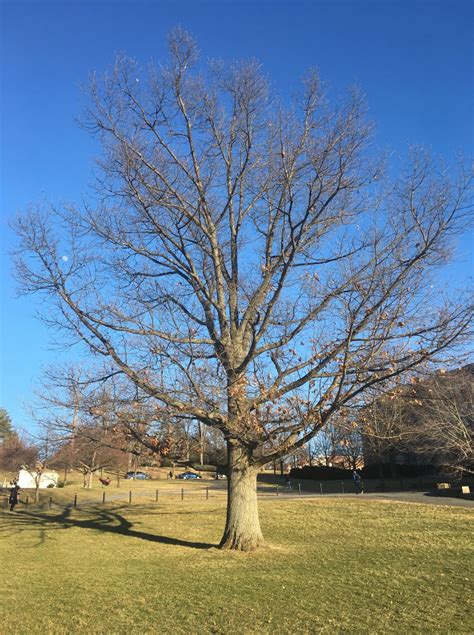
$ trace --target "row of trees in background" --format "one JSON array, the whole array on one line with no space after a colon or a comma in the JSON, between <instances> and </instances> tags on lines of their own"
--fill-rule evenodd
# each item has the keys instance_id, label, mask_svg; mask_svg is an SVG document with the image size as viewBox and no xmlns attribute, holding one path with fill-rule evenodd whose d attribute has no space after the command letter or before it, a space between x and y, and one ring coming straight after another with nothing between
<instances>
[{"instance_id":1,"label":"row of trees in background","mask_svg":"<svg viewBox=\"0 0 474 635\"><path fill-rule=\"evenodd\" d=\"M40 448L35 444L20 435L18 431L14 429L11 419L6 409L0 408L0 469L15 477L17 472L21 469L26 469L30 474L35 484L36 494L36 500L38 500L38 492L41 475L44 469L44 465L40 458Z\"/></svg>"},{"instance_id":2,"label":"row of trees in background","mask_svg":"<svg viewBox=\"0 0 474 635\"><path fill-rule=\"evenodd\" d=\"M182 418L172 422L153 421L151 412L138 403L119 404L103 393L83 402L78 375L68 369L69 384L62 384L62 391L51 391L51 381L58 378L49 373L49 391L43 391L39 434L36 443L24 439L15 430L6 410L0 408L0 469L13 473L23 466L31 470L40 465L63 470L63 482L71 470L79 470L84 476L84 486L91 487L93 474L105 469L117 471L133 470L143 466L204 465L222 466L226 461L225 447L221 436L192 419ZM336 467L351 470L358 469L363 465L377 467L376 475L395 477L407 472L407 466L416 470L440 469L456 474L474 472L473 455L474 417L474 363L453 371L441 371L426 377L413 377L410 383L395 385L373 398L372 402L343 419L335 420L305 446L269 466L282 474L293 467L310 466ZM145 430L149 443L143 443Z\"/></svg>"},{"instance_id":3,"label":"row of trees in background","mask_svg":"<svg viewBox=\"0 0 474 635\"><path fill-rule=\"evenodd\" d=\"M304 447L267 467L283 473L294 467L309 466L335 467L350 470L358 469L362 466L377 468L369 473L380 478L412 474L417 471L442 470L457 474L473 472L474 396L474 364L449 372L441 371L430 376L412 378L411 382L392 386L361 409L355 409L351 416L334 421ZM204 465L222 466L225 462L225 447L221 437L193 420L184 418L171 422L153 421L151 412L137 402L129 404L114 402L110 395L96 395L94 401L82 401L78 376L70 369L66 376L77 379L59 398L59 391L42 392L43 406L41 428L37 444L24 440L13 428L7 412L0 408L0 468L11 473L23 466L36 472L39 465L62 470L64 482L70 470L78 470L84 475L84 487L91 487L93 475L104 470L121 472L145 466ZM143 443L145 429L148 443Z\"/></svg>"},{"instance_id":4,"label":"row of trees in background","mask_svg":"<svg viewBox=\"0 0 474 635\"><path fill-rule=\"evenodd\" d=\"M4 408L0 408L0 469L12 473L16 472L23 466L34 466L39 459L40 453L39 447L33 443L26 440L14 429L11 419L8 413Z\"/></svg>"},{"instance_id":5,"label":"row of trees in background","mask_svg":"<svg viewBox=\"0 0 474 635\"><path fill-rule=\"evenodd\" d=\"M120 472L131 471L143 466L158 466L163 465L174 468L174 464L202 466L207 463L218 467L225 463L225 446L221 438L195 421L185 419L165 426L161 422L153 421L152 413L137 402L128 404L113 402L103 394L92 401L80 399L80 386L75 384L74 389L66 396L59 397L61 391L44 393L35 413L38 425L34 442L14 430L7 412L0 409L0 423L2 434L0 440L0 469L13 475L22 468L35 472L46 467L62 471L64 483L70 470L79 471L84 475L84 487L91 487L93 475L104 470Z\"/></svg>"}]
</instances>

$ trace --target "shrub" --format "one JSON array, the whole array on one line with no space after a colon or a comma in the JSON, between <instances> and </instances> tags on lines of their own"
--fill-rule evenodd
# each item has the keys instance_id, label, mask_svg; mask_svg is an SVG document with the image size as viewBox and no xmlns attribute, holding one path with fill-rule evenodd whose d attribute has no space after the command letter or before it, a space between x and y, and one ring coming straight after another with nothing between
<instances>
[{"instance_id":1,"label":"shrub","mask_svg":"<svg viewBox=\"0 0 474 635\"><path fill-rule=\"evenodd\" d=\"M362 475L366 478L379 478L383 475L384 478L416 477L434 473L437 471L435 466L429 464L423 465L414 465L396 464L392 466L386 463L381 466L378 464L370 464L365 466L362 470Z\"/></svg>"},{"instance_id":2,"label":"shrub","mask_svg":"<svg viewBox=\"0 0 474 635\"><path fill-rule=\"evenodd\" d=\"M209 472L215 472L217 468L216 467L215 465L209 465L211 464L204 465L194 464L190 467L196 471Z\"/></svg>"},{"instance_id":3,"label":"shrub","mask_svg":"<svg viewBox=\"0 0 474 635\"><path fill-rule=\"evenodd\" d=\"M343 480L352 478L352 471L340 468L321 466L303 466L305 467L291 469L290 476L297 479L331 480Z\"/></svg>"}]
</instances>

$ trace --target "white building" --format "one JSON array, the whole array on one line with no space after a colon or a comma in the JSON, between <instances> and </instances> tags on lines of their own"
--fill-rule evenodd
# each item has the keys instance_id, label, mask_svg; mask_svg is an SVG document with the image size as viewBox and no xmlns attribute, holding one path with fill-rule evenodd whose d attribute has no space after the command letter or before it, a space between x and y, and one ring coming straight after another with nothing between
<instances>
[{"instance_id":1,"label":"white building","mask_svg":"<svg viewBox=\"0 0 474 635\"><path fill-rule=\"evenodd\" d=\"M31 489L36 489L35 475L36 476L35 472L31 473L24 469L20 469L18 477L18 484L20 488ZM46 471L41 474L38 488L57 487L59 475L56 471Z\"/></svg>"}]
</instances>

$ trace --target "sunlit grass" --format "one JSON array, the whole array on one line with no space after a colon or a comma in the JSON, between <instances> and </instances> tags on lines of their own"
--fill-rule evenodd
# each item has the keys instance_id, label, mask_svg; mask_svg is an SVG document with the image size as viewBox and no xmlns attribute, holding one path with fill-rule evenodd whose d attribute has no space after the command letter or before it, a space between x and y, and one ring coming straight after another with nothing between
<instances>
[{"instance_id":1,"label":"sunlit grass","mask_svg":"<svg viewBox=\"0 0 474 635\"><path fill-rule=\"evenodd\" d=\"M350 499L298 500L267 499L261 502L261 522L270 547L255 554L220 552L216 547L223 528L225 513L224 501L221 497L204 501L176 500L155 504L84 504L80 507L29 508L12 514L4 511L0 516L1 586L5 600L0 629L2 633L249 633L472 632L472 599L469 591L473 568L472 511L467 509Z\"/></svg>"}]
</instances>

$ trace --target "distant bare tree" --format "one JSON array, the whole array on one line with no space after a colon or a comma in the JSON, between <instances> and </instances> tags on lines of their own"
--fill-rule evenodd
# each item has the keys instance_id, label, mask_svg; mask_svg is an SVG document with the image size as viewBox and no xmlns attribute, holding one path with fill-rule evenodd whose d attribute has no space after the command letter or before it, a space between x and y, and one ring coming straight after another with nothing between
<instances>
[{"instance_id":1,"label":"distant bare tree","mask_svg":"<svg viewBox=\"0 0 474 635\"><path fill-rule=\"evenodd\" d=\"M62 442L56 443L54 452L49 463L53 469L61 470L63 474L63 484L66 484L69 472L71 472L77 465L77 454L75 446L72 442L66 442Z\"/></svg>"},{"instance_id":2,"label":"distant bare tree","mask_svg":"<svg viewBox=\"0 0 474 635\"><path fill-rule=\"evenodd\" d=\"M395 381L381 393L372 393L368 402L353 422L357 431L361 435L364 451L364 458L366 465L377 464L379 477L383 481L385 476L384 469L384 464L390 464L393 476L395 476L395 452L407 451L414 443L420 432L415 428L411 415L411 402L414 398L411 383L404 386Z\"/></svg>"},{"instance_id":3,"label":"distant bare tree","mask_svg":"<svg viewBox=\"0 0 474 635\"><path fill-rule=\"evenodd\" d=\"M47 440L52 447L56 446L54 460L63 462L66 470L77 461L76 447L86 447L80 442L81 438L96 448L100 447L118 451L131 456L141 457L156 461L162 456L167 455L170 449L170 421L164 422L156 419L156 409L147 398L138 399L136 389L117 381L116 374L104 372L105 376L97 379L77 366L70 365L64 368L60 367L46 369L41 386L36 392L35 417L41 431L37 436L44 446Z\"/></svg>"},{"instance_id":4,"label":"distant bare tree","mask_svg":"<svg viewBox=\"0 0 474 635\"><path fill-rule=\"evenodd\" d=\"M360 432L348 424L348 422L344 421L337 426L337 454L340 458L345 469L355 470L360 468L363 463L363 438Z\"/></svg>"},{"instance_id":5,"label":"distant bare tree","mask_svg":"<svg viewBox=\"0 0 474 635\"><path fill-rule=\"evenodd\" d=\"M383 394L375 397L370 406L364 408L357 421L357 429L364 439L366 459L378 463L380 467L380 476L383 477L382 465L391 461L393 470L396 457L411 456L426 463L441 466L455 473L472 472L474 468L474 364L447 372L443 369L435 373L424 374L418 377L412 377L409 383L394 386Z\"/></svg>"},{"instance_id":6,"label":"distant bare tree","mask_svg":"<svg viewBox=\"0 0 474 635\"><path fill-rule=\"evenodd\" d=\"M440 372L420 386L416 395L417 400L422 402L422 407L418 409L418 415L414 421L419 430L417 445L417 451L427 456L434 462L442 465L455 473L460 474L467 472L474 473L474 364L462 369L445 374Z\"/></svg>"},{"instance_id":7,"label":"distant bare tree","mask_svg":"<svg viewBox=\"0 0 474 635\"><path fill-rule=\"evenodd\" d=\"M0 468L15 473L22 469L29 473L35 485L35 501L39 501L39 489L41 476L45 468L44 462L40 460L39 455L40 455L39 448L35 445L22 438L16 431L12 431L4 442L0 446Z\"/></svg>"},{"instance_id":8,"label":"distant bare tree","mask_svg":"<svg viewBox=\"0 0 474 635\"><path fill-rule=\"evenodd\" d=\"M13 431L8 437L0 446L0 468L10 472L17 472L24 465L35 465L39 458L39 452L38 447L27 441L21 438L17 432Z\"/></svg>"},{"instance_id":9,"label":"distant bare tree","mask_svg":"<svg viewBox=\"0 0 474 635\"><path fill-rule=\"evenodd\" d=\"M39 490L43 474L47 467L45 462L38 459L28 463L24 463L21 465L21 469L27 472L30 476L34 484L35 494L34 499L37 504L39 501Z\"/></svg>"},{"instance_id":10,"label":"distant bare tree","mask_svg":"<svg viewBox=\"0 0 474 635\"><path fill-rule=\"evenodd\" d=\"M332 467L335 461L337 454L337 446L336 433L333 424L327 424L311 442L311 446L312 462L320 466Z\"/></svg>"},{"instance_id":11,"label":"distant bare tree","mask_svg":"<svg viewBox=\"0 0 474 635\"><path fill-rule=\"evenodd\" d=\"M15 223L20 242L16 267L24 293L41 293L48 308L46 322L66 335L68 343L81 342L97 358L108 361L114 374L137 391L137 400L149 398L158 420L187 415L221 432L226 441L229 470L227 519L221 547L251 551L263 543L257 509L256 476L260 467L306 445L342 406L360 399L368 389L448 351L466 333L472 312L458 292L456 302L430 288L437 268L448 260L451 239L465 226L471 177L461 168L451 177L423 153L414 151L397 181L390 182L373 148L362 95L353 90L345 102L331 109L317 73L309 73L290 106L281 105L255 62L199 67L196 47L189 35L178 29L170 36L170 61L144 76L134 62L121 58L103 79L91 79L92 105L83 122L103 143L96 194L82 209L73 205L30 210Z\"/></svg>"},{"instance_id":12,"label":"distant bare tree","mask_svg":"<svg viewBox=\"0 0 474 635\"><path fill-rule=\"evenodd\" d=\"M92 489L93 478L94 474L107 468L116 468L118 458L117 451L111 448L104 442L103 431L99 431L91 429L79 435L76 441L74 449L75 460L74 464L76 469L80 471L84 477L83 487L88 489Z\"/></svg>"}]
</instances>

